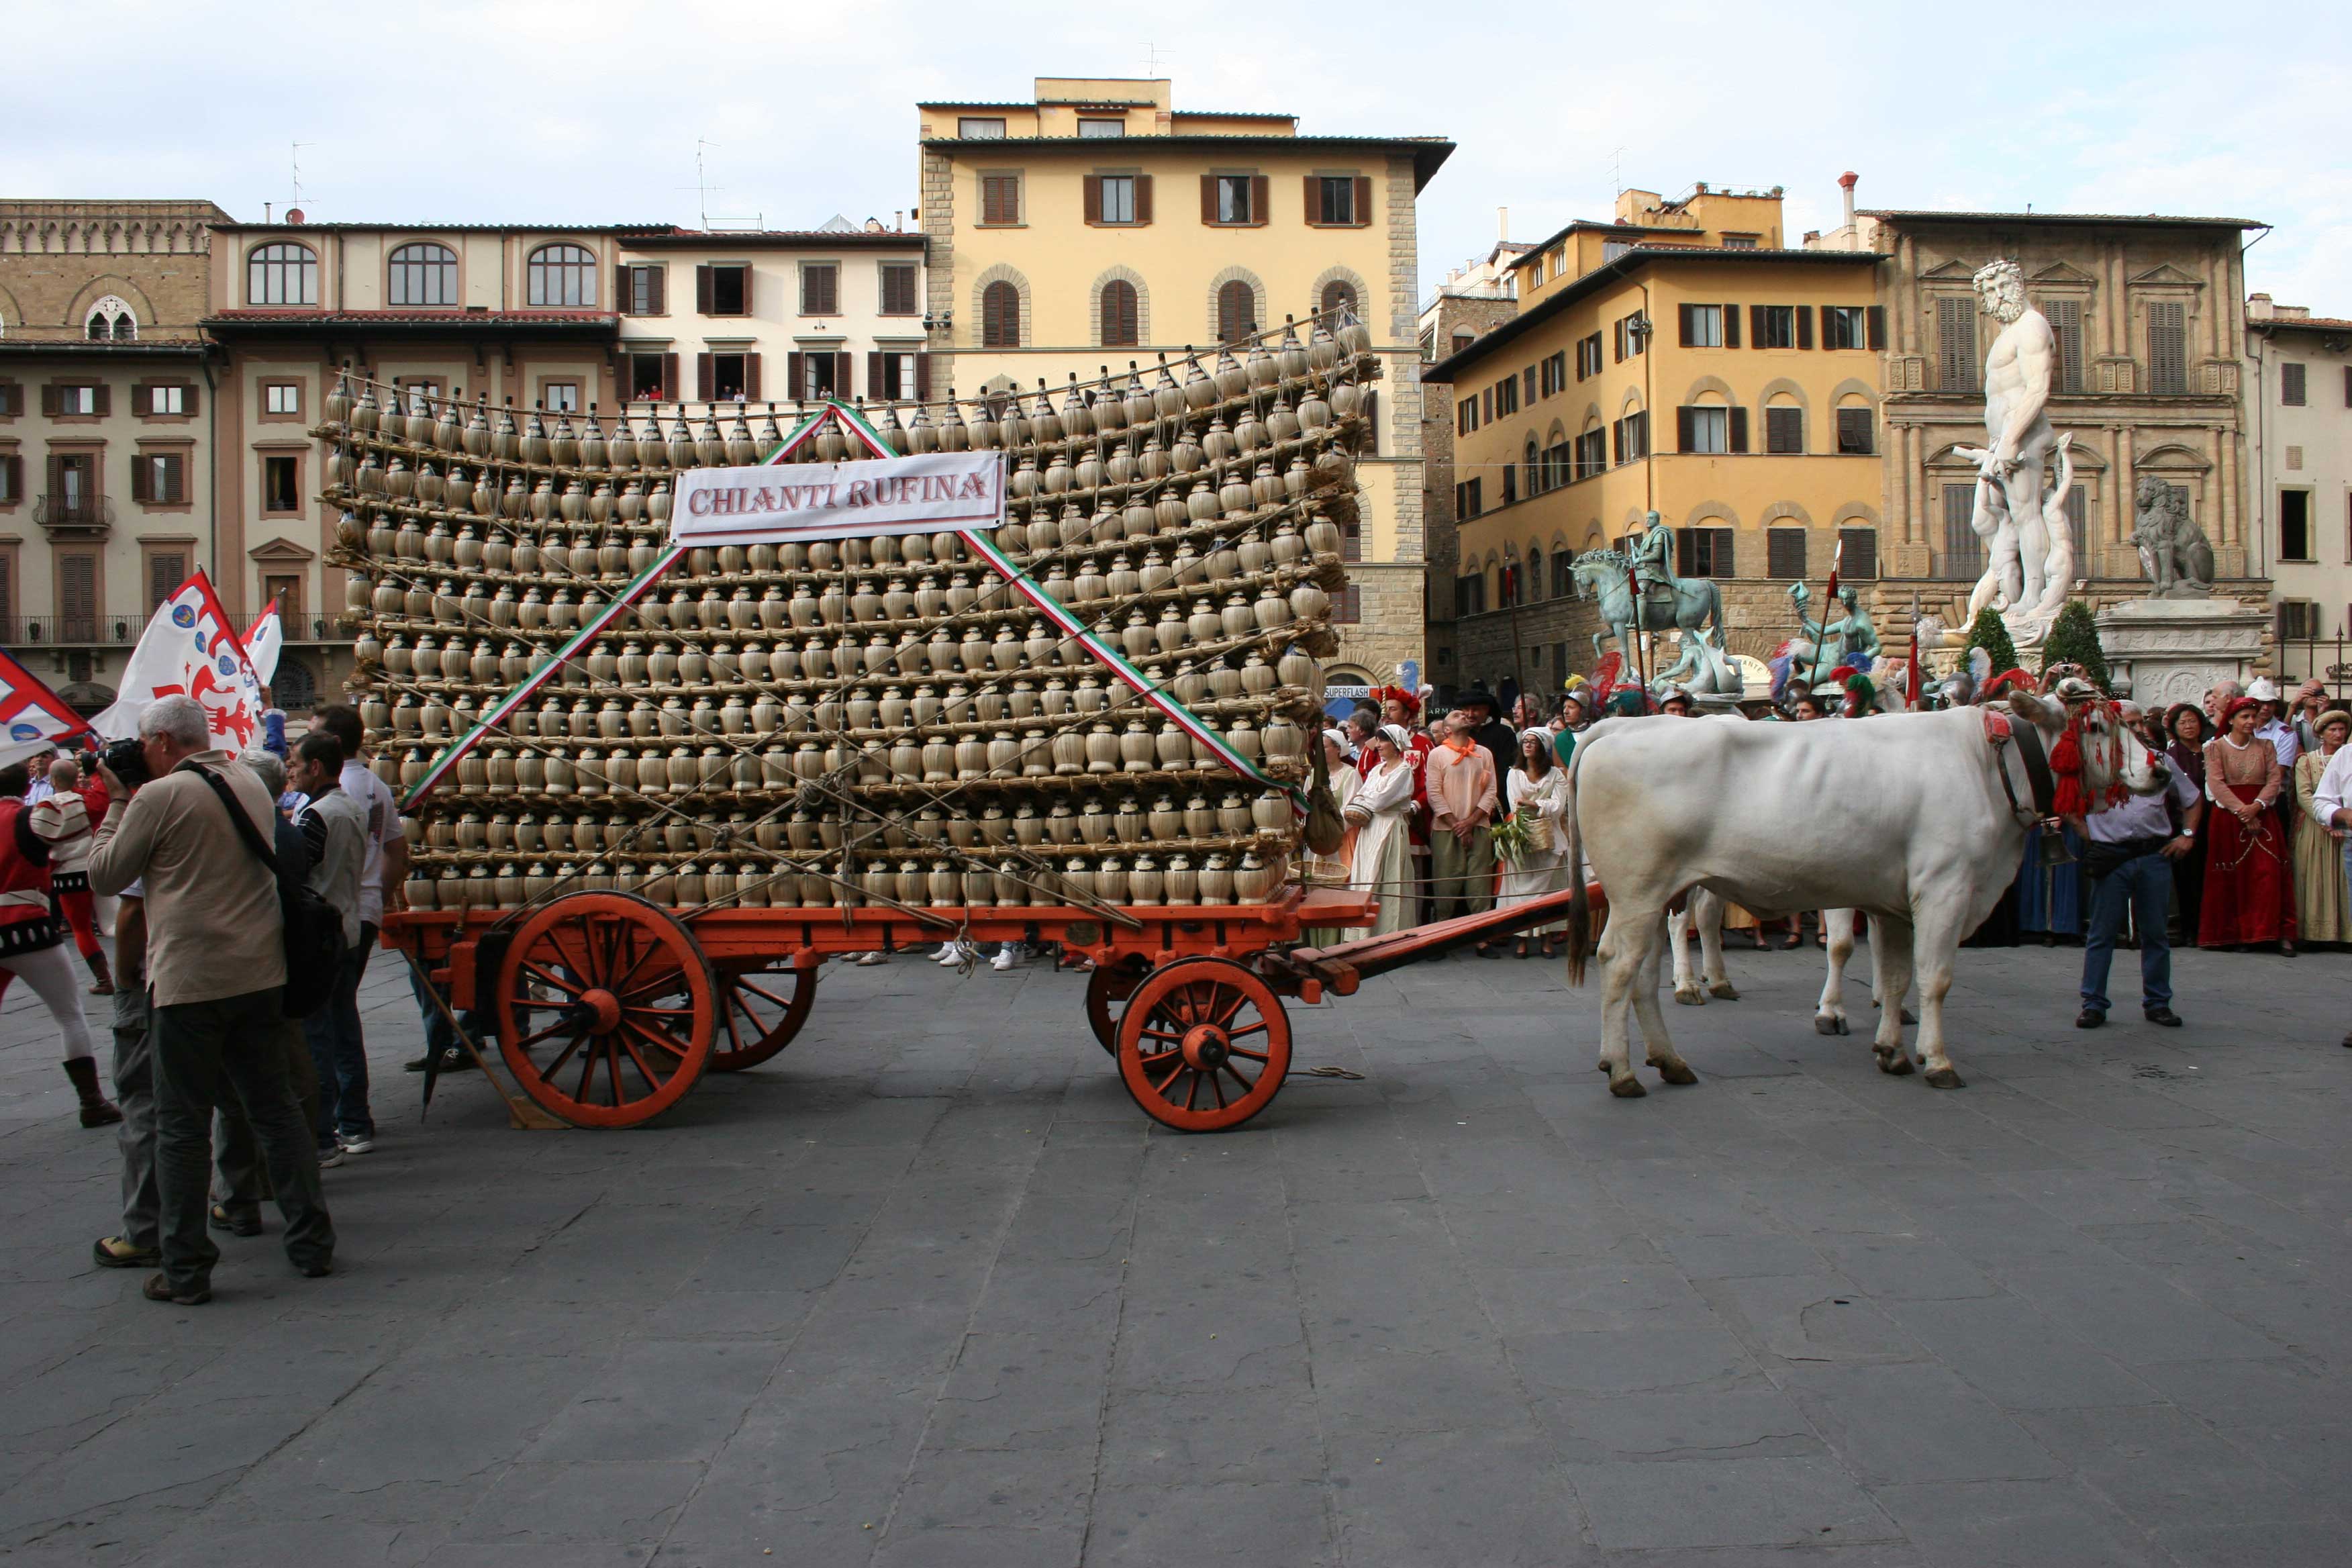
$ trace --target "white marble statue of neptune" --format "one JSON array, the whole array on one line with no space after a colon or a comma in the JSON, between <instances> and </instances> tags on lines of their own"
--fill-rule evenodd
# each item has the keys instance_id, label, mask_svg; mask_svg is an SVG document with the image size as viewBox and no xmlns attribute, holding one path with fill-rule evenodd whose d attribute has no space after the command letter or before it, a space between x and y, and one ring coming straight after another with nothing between
<instances>
[{"instance_id":1,"label":"white marble statue of neptune","mask_svg":"<svg viewBox=\"0 0 2352 1568\"><path fill-rule=\"evenodd\" d=\"M2072 481L2071 437L2056 437L2046 411L2058 354L2055 335L2046 318L2026 300L2022 270L2013 260L1997 259L1981 268L1972 279L1988 312L2002 324L1984 363L1985 421L1990 447L1954 448L1979 467L1972 524L1985 544L1986 568L1969 600L1970 619L1989 603L2001 610L2015 633L2035 642L2067 596L2076 574L2073 540L2063 506ZM2045 468L2054 456L2059 466L2056 482L2045 486Z\"/></svg>"}]
</instances>

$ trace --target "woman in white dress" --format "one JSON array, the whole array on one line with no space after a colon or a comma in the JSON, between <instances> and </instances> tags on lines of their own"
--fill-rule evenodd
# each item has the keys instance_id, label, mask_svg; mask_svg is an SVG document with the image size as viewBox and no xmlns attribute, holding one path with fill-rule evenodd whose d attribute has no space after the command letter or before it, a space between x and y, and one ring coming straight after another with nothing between
<instances>
[{"instance_id":1,"label":"woman in white dress","mask_svg":"<svg viewBox=\"0 0 2352 1568\"><path fill-rule=\"evenodd\" d=\"M1344 732L1334 728L1321 731L1320 742L1326 748L1327 776L1343 823L1353 828L1345 813L1359 786L1360 777L1352 761L1347 755ZM1321 856L1307 851L1307 873L1311 885L1335 888L1350 882L1350 839L1345 836L1331 856ZM1303 939L1309 947L1328 945L1346 940L1350 933L1345 927L1315 927L1303 932Z\"/></svg>"},{"instance_id":2,"label":"woman in white dress","mask_svg":"<svg viewBox=\"0 0 2352 1568\"><path fill-rule=\"evenodd\" d=\"M1379 895L1371 934L1379 935L1410 928L1416 923L1417 898L1412 883L1408 820L1413 806L1413 770L1405 753L1410 740L1401 725L1383 725L1371 741L1378 761L1343 809L1354 840L1349 852L1349 881L1354 888Z\"/></svg>"},{"instance_id":3,"label":"woman in white dress","mask_svg":"<svg viewBox=\"0 0 2352 1568\"><path fill-rule=\"evenodd\" d=\"M1530 826L1544 847L1528 852L1517 862L1505 861L1496 907L1506 908L1569 888L1566 862L1568 790L1567 771L1558 763L1549 731L1538 726L1520 732L1519 753L1507 780L1507 803L1511 811ZM1556 956L1567 926L1564 913L1560 920L1541 929L1542 955ZM1516 954L1522 959L1531 956L1529 933L1520 933Z\"/></svg>"}]
</instances>

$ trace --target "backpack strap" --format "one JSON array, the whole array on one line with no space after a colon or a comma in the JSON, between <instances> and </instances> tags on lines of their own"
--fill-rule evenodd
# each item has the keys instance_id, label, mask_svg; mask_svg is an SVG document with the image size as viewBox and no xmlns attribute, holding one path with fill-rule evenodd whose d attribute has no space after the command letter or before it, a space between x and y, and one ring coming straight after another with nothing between
<instances>
[{"instance_id":1,"label":"backpack strap","mask_svg":"<svg viewBox=\"0 0 2352 1568\"><path fill-rule=\"evenodd\" d=\"M257 830L235 799L233 793L223 780L210 771L191 762L183 763L178 771L192 772L204 780L224 805L247 847L270 873L274 880L280 876L278 860L271 847L262 840Z\"/></svg>"}]
</instances>

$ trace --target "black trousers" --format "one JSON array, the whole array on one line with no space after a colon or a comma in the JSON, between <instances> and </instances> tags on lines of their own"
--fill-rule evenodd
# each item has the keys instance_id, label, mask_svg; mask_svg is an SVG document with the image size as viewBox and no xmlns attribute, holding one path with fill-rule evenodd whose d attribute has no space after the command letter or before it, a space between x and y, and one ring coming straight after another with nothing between
<instances>
[{"instance_id":1,"label":"black trousers","mask_svg":"<svg viewBox=\"0 0 2352 1568\"><path fill-rule=\"evenodd\" d=\"M153 1007L152 1043L157 1114L157 1157L163 1272L176 1290L206 1286L219 1254L207 1231L213 1112L227 1092L241 1101L262 1154L285 1226L284 1249L298 1268L331 1261L335 1236L323 1199L314 1139L288 1073L281 1038L280 987L213 1000Z\"/></svg>"}]
</instances>

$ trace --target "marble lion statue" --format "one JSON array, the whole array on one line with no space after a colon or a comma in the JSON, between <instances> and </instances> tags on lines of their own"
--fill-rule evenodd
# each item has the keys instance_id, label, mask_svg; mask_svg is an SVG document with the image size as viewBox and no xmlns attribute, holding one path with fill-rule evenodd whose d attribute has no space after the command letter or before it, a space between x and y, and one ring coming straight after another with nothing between
<instances>
[{"instance_id":1,"label":"marble lion statue","mask_svg":"<svg viewBox=\"0 0 2352 1568\"><path fill-rule=\"evenodd\" d=\"M2189 515L2185 493L2155 477L2145 477L2136 486L2137 516L2132 538L2151 584L2151 597L2198 596L2210 592L2214 572L2214 556L2209 538Z\"/></svg>"}]
</instances>

